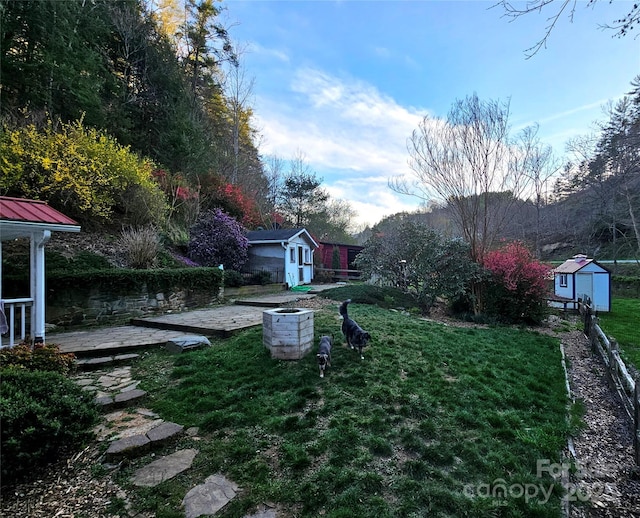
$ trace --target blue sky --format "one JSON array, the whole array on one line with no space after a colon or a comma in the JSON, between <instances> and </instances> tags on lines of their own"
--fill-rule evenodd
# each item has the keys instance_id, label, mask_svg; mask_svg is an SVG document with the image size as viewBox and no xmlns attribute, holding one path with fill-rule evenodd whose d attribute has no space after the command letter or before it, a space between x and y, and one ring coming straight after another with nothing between
<instances>
[{"instance_id":1,"label":"blue sky","mask_svg":"<svg viewBox=\"0 0 640 518\"><path fill-rule=\"evenodd\" d=\"M543 36L551 11L531 14L510 22L492 1L312 1L226 0L224 18L234 41L246 50L241 58L246 76L255 80L251 102L260 136L259 147L262 156L275 155L286 160L301 153L333 198L347 200L358 214L355 224L373 224L387 215L417 208L420 200L395 193L387 186L388 178L408 172L407 138L425 115L445 118L454 101L475 93L484 100L510 101L510 122L513 133L533 123L539 123L539 136L561 157L570 138L594 132L594 122L604 120L602 105L630 91L632 79L640 73L640 37L618 38L600 26L625 15L632 2L600 0L592 7L579 0L573 21L563 14L544 48L528 60L526 51Z\"/></svg>"}]
</instances>

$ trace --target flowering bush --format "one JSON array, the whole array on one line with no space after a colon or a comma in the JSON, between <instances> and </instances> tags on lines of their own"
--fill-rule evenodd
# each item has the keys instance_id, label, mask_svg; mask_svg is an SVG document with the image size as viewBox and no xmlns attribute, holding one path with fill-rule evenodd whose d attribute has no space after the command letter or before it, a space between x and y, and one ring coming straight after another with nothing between
<instances>
[{"instance_id":1,"label":"flowering bush","mask_svg":"<svg viewBox=\"0 0 640 518\"><path fill-rule=\"evenodd\" d=\"M0 128L0 191L9 196L32 198L47 201L50 205L87 226L110 223L115 215L120 215L128 224L141 225L163 220L167 209L164 195L152 177L153 164L137 155L104 132L84 126L82 121L78 121L56 125L50 120L41 130L32 125L14 129Z\"/></svg>"},{"instance_id":2,"label":"flowering bush","mask_svg":"<svg viewBox=\"0 0 640 518\"><path fill-rule=\"evenodd\" d=\"M238 222L220 209L215 209L203 213L195 224L190 230L190 239L188 247L188 254L191 259L204 266L214 267L223 264L226 269L239 270L248 259L248 240L242 227Z\"/></svg>"},{"instance_id":3,"label":"flowering bush","mask_svg":"<svg viewBox=\"0 0 640 518\"><path fill-rule=\"evenodd\" d=\"M490 279L487 283L484 294L485 312L489 315L495 316L510 322L526 322L539 323L546 314L546 297L547 291L546 280L550 267L539 262L521 242L512 242L500 249L489 253L484 258L484 268L490 272Z\"/></svg>"},{"instance_id":4,"label":"flowering bush","mask_svg":"<svg viewBox=\"0 0 640 518\"><path fill-rule=\"evenodd\" d=\"M208 209L219 208L235 218L246 228L252 229L259 225L262 218L258 207L256 201L259 197L247 186L234 185L228 182L222 177L214 173L210 173L200 178L200 200L202 209Z\"/></svg>"},{"instance_id":5,"label":"flowering bush","mask_svg":"<svg viewBox=\"0 0 640 518\"><path fill-rule=\"evenodd\" d=\"M32 371L50 371L66 375L74 368L75 356L71 353L62 353L58 345L41 343L36 344L32 347L25 343L21 343L11 348L4 348L0 349L0 368L9 368Z\"/></svg>"}]
</instances>

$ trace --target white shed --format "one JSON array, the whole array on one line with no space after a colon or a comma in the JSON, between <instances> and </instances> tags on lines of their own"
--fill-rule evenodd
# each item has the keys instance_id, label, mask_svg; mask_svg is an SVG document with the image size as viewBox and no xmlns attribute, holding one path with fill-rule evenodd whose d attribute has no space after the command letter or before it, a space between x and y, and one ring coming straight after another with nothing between
<instances>
[{"instance_id":1,"label":"white shed","mask_svg":"<svg viewBox=\"0 0 640 518\"><path fill-rule=\"evenodd\" d=\"M274 277L281 273L283 281L287 283L289 287L310 283L313 278L313 251L319 246L306 229L302 228L295 229L282 229L250 231L246 234L249 242L248 261L244 268L253 272L258 271L270 271Z\"/></svg>"},{"instance_id":2,"label":"white shed","mask_svg":"<svg viewBox=\"0 0 640 518\"><path fill-rule=\"evenodd\" d=\"M575 303L580 299L587 297L591 300L596 311L607 312L611 311L611 292L610 271L585 255L579 254L566 261L553 270L554 278L554 294L559 297L569 299Z\"/></svg>"}]
</instances>

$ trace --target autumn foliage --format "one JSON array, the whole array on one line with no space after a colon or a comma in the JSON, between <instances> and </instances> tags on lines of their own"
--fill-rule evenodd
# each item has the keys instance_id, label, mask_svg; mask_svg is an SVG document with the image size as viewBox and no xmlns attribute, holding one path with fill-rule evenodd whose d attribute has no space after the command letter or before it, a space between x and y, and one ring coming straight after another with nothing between
<instances>
[{"instance_id":1,"label":"autumn foliage","mask_svg":"<svg viewBox=\"0 0 640 518\"><path fill-rule=\"evenodd\" d=\"M505 245L499 249L488 253L484 259L484 267L490 274L484 293L484 310L487 314L509 322L521 322L538 323L543 319L546 313L547 278L550 267L538 261L524 244L516 241Z\"/></svg>"}]
</instances>

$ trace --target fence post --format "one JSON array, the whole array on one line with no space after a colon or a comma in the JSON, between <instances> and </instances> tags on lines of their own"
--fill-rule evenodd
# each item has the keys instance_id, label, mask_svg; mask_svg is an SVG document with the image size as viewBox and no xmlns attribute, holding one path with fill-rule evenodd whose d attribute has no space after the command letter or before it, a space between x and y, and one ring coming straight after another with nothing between
<instances>
[{"instance_id":1,"label":"fence post","mask_svg":"<svg viewBox=\"0 0 640 518\"><path fill-rule=\"evenodd\" d=\"M585 336L589 337L590 335L590 308L585 304L584 299L581 304L581 305L583 309L584 325L583 333L584 331Z\"/></svg>"},{"instance_id":2,"label":"fence post","mask_svg":"<svg viewBox=\"0 0 640 518\"><path fill-rule=\"evenodd\" d=\"M633 439L635 458L636 466L640 467L640 385L640 380L636 379L635 383L633 399L634 428L634 435Z\"/></svg>"},{"instance_id":3,"label":"fence post","mask_svg":"<svg viewBox=\"0 0 640 518\"><path fill-rule=\"evenodd\" d=\"M609 359L609 369L611 377L616 385L620 384L619 383L619 375L617 362L615 358L614 352L618 350L618 345L616 341L611 337L607 337L609 338L610 346L608 353Z\"/></svg>"}]
</instances>

